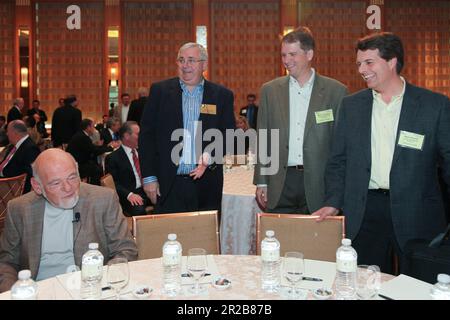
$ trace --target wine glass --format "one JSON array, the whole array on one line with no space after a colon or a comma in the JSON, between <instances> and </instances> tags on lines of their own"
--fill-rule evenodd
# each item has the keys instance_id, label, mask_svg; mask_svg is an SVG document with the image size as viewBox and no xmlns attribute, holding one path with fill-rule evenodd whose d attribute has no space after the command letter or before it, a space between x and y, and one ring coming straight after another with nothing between
<instances>
[{"instance_id":1,"label":"wine glass","mask_svg":"<svg viewBox=\"0 0 450 320\"><path fill-rule=\"evenodd\" d=\"M116 295L116 299L119 300L120 296L120 291L128 284L129 278L129 271L128 262L126 258L116 258L109 260L107 270L107 281L110 287L114 289Z\"/></svg>"},{"instance_id":2,"label":"wine glass","mask_svg":"<svg viewBox=\"0 0 450 320\"><path fill-rule=\"evenodd\" d=\"M301 279L303 275L304 271L304 258L303 253L297 252L286 252L283 263L283 276L286 278L290 285L290 287L287 292L288 298L292 299L296 299L296 285Z\"/></svg>"},{"instance_id":3,"label":"wine glass","mask_svg":"<svg viewBox=\"0 0 450 320\"><path fill-rule=\"evenodd\" d=\"M189 272L190 276L194 278L194 286L190 287L190 291L196 295L200 294L203 290L199 283L200 279L205 273L207 269L207 265L206 250L201 248L193 248L188 250L187 265L187 271Z\"/></svg>"},{"instance_id":4,"label":"wine glass","mask_svg":"<svg viewBox=\"0 0 450 320\"><path fill-rule=\"evenodd\" d=\"M358 265L357 272L357 288L356 292L359 299L362 300L369 300L374 298L377 296L381 281L381 276L379 267L376 265Z\"/></svg>"},{"instance_id":5,"label":"wine glass","mask_svg":"<svg viewBox=\"0 0 450 320\"><path fill-rule=\"evenodd\" d=\"M231 155L226 155L225 158L225 164L226 172L228 172L232 169L233 161L233 156Z\"/></svg>"}]
</instances>

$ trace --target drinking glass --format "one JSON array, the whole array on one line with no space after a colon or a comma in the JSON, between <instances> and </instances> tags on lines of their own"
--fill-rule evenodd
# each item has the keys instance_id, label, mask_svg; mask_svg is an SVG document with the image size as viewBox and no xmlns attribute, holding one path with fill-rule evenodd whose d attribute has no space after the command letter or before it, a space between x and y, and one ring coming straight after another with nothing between
<instances>
[{"instance_id":1,"label":"drinking glass","mask_svg":"<svg viewBox=\"0 0 450 320\"><path fill-rule=\"evenodd\" d=\"M116 295L116 299L119 300L120 296L120 291L128 284L129 278L129 271L128 262L126 258L116 258L109 260L107 270L107 281L109 286L114 290Z\"/></svg>"},{"instance_id":2,"label":"drinking glass","mask_svg":"<svg viewBox=\"0 0 450 320\"><path fill-rule=\"evenodd\" d=\"M201 248L193 248L188 250L187 263L187 270L191 276L194 280L194 286L190 287L190 291L196 295L200 294L203 290L199 283L201 278L205 273L207 269L207 265L206 250Z\"/></svg>"},{"instance_id":3,"label":"drinking glass","mask_svg":"<svg viewBox=\"0 0 450 320\"><path fill-rule=\"evenodd\" d=\"M283 277L289 282L290 286L287 292L288 299L296 299L297 297L296 286L300 281L304 273L305 268L304 265L304 257L303 253L299 252L286 252L284 257L283 264Z\"/></svg>"},{"instance_id":4,"label":"drinking glass","mask_svg":"<svg viewBox=\"0 0 450 320\"><path fill-rule=\"evenodd\" d=\"M381 279L380 268L376 265L358 265L357 272L357 289L356 291L357 295L360 300L369 300L375 298L377 295L380 287Z\"/></svg>"},{"instance_id":5,"label":"drinking glass","mask_svg":"<svg viewBox=\"0 0 450 320\"><path fill-rule=\"evenodd\" d=\"M233 161L233 156L231 155L226 155L225 158L225 164L226 172L228 172L232 169Z\"/></svg>"}]
</instances>

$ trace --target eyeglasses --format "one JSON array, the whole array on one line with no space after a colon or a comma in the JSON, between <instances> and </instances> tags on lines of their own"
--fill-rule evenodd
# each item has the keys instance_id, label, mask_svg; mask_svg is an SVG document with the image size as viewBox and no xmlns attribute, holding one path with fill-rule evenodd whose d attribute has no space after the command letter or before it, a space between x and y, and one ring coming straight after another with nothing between
<instances>
[{"instance_id":1,"label":"eyeglasses","mask_svg":"<svg viewBox=\"0 0 450 320\"><path fill-rule=\"evenodd\" d=\"M56 190L61 189L61 188L63 185L63 180L61 179L57 180L55 180L47 184L47 188L51 189L52 190ZM71 175L65 179L68 184L72 186L80 182L80 179L78 175Z\"/></svg>"},{"instance_id":2,"label":"eyeglasses","mask_svg":"<svg viewBox=\"0 0 450 320\"><path fill-rule=\"evenodd\" d=\"M181 57L176 60L177 62L178 63L182 65L185 64L185 63L189 65L193 65L195 63L202 62L200 61L205 61L205 59L198 59L190 58L186 59L182 57Z\"/></svg>"}]
</instances>

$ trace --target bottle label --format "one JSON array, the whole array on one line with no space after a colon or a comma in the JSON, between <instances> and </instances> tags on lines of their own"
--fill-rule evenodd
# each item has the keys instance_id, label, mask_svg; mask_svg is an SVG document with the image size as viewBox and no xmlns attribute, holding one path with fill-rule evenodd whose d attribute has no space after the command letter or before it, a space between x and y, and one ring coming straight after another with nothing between
<instances>
[{"instance_id":1,"label":"bottle label","mask_svg":"<svg viewBox=\"0 0 450 320\"><path fill-rule=\"evenodd\" d=\"M262 249L261 252L261 257L263 261L278 261L280 257L280 253L279 250L269 249Z\"/></svg>"},{"instance_id":2,"label":"bottle label","mask_svg":"<svg viewBox=\"0 0 450 320\"><path fill-rule=\"evenodd\" d=\"M357 268L357 263L356 259L338 259L337 262L337 270L341 272L356 272Z\"/></svg>"},{"instance_id":3,"label":"bottle label","mask_svg":"<svg viewBox=\"0 0 450 320\"><path fill-rule=\"evenodd\" d=\"M164 252L163 259L163 264L166 265L176 265L180 263L181 261L181 252L177 252L173 250L172 250L168 252Z\"/></svg>"},{"instance_id":4,"label":"bottle label","mask_svg":"<svg viewBox=\"0 0 450 320\"><path fill-rule=\"evenodd\" d=\"M102 277L103 267L102 259L101 261L97 262L83 263L82 266L81 275L82 279L90 278L95 277Z\"/></svg>"}]
</instances>

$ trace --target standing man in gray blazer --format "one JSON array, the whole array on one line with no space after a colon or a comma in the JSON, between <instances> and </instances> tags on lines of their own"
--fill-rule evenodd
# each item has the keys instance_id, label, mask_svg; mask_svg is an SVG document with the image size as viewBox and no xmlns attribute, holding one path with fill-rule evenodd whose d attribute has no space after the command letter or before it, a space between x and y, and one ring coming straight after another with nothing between
<instances>
[{"instance_id":1,"label":"standing man in gray blazer","mask_svg":"<svg viewBox=\"0 0 450 320\"><path fill-rule=\"evenodd\" d=\"M332 132L338 108L342 99L347 93L347 88L341 83L333 79L319 75L311 66L315 51L315 42L310 30L305 27L300 27L281 38L281 54L283 63L290 75L277 78L263 85L261 91L261 95L258 117L258 130L268 129L268 141L259 140L259 150L262 143L267 143L268 150L275 149L279 156L279 167L274 175L265 175L263 169L272 165L264 163L259 156L255 169L254 182L257 186L256 199L260 206L270 212L293 213L310 213L323 206L324 196L324 175L326 160L328 158ZM274 129L279 130L279 141L273 141L269 132Z\"/></svg>"},{"instance_id":2,"label":"standing man in gray blazer","mask_svg":"<svg viewBox=\"0 0 450 320\"><path fill-rule=\"evenodd\" d=\"M34 191L8 202L8 210L3 231L0 237L0 292L9 290L17 279L17 274L20 270L29 269L34 280L41 280L67 272L77 266L81 267L82 255L87 251L89 242L97 242L104 257L104 263L115 257L126 257L129 261L137 259L137 247L130 234L115 191L107 188L80 183L77 165L73 157L61 149L46 149L39 155L33 165L33 177L31 181Z\"/></svg>"},{"instance_id":3,"label":"standing man in gray blazer","mask_svg":"<svg viewBox=\"0 0 450 320\"><path fill-rule=\"evenodd\" d=\"M320 220L329 215L335 215L341 208L346 218L346 235L353 240L353 245L358 253L358 263L379 265L382 272L393 273L393 251L402 259L403 248L408 240L416 238L431 239L444 230L446 222L437 171L439 160L446 185L450 186L450 100L445 96L410 84L400 75L404 62L403 46L399 37L391 33L376 33L360 39L356 45L358 71L369 88L344 98L336 125L331 154L326 171L326 206L315 213Z\"/></svg>"}]
</instances>

